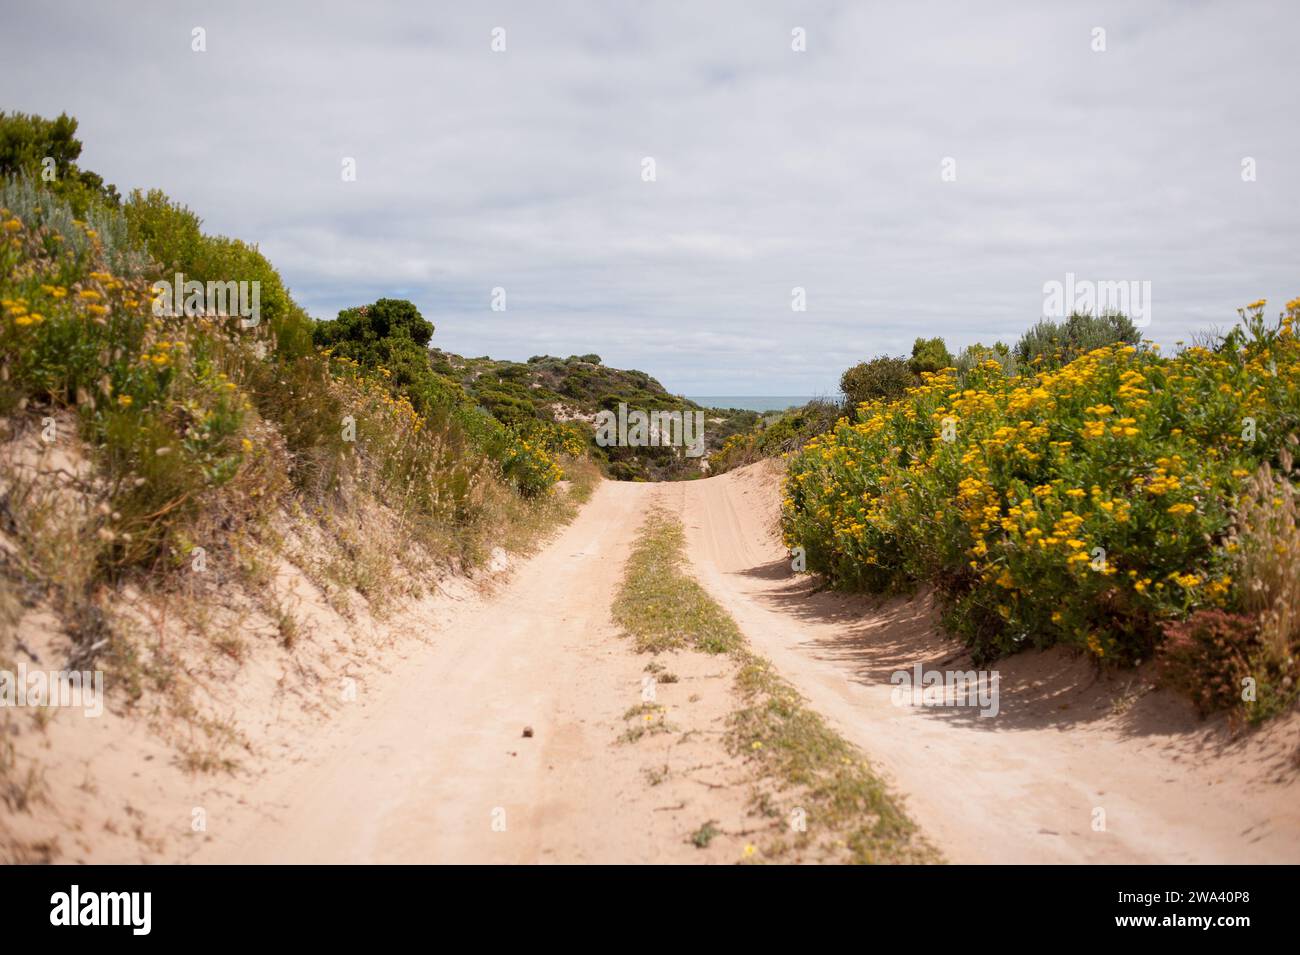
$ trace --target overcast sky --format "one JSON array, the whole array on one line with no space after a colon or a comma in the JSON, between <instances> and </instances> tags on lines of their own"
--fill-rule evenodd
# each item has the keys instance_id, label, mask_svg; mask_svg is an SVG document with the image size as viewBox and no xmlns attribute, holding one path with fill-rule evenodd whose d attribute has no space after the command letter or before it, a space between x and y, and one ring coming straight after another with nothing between
<instances>
[{"instance_id":1,"label":"overcast sky","mask_svg":"<svg viewBox=\"0 0 1300 955\"><path fill-rule=\"evenodd\" d=\"M437 327L433 343L456 352L505 358L596 352L610 365L644 369L678 394L833 394L842 368L878 353L906 353L916 335L943 335L951 346L1014 339L1044 312L1044 282L1077 278L1152 282L1151 338L1167 346L1199 327L1231 324L1238 306L1265 296L1271 313L1300 292L1300 3L713 3L352 3L0 2L0 109L78 117L86 166L121 188L158 187L201 214L206 229L258 243L303 305L318 318L382 296L409 297ZM806 288L807 312L791 311L793 287ZM506 311L490 310L492 288L506 289ZM356 182L342 181L343 157L356 159ZM193 28L206 30L206 53L191 50ZM806 53L791 50L793 29L806 30ZM655 159L656 182L642 181L643 158ZM1243 158L1254 158L1257 181L1242 181ZM956 182L941 178L944 157L955 159ZM505 29L505 52L490 49L496 27ZM1096 27L1105 30L1105 52L1094 52Z\"/></svg>"}]
</instances>

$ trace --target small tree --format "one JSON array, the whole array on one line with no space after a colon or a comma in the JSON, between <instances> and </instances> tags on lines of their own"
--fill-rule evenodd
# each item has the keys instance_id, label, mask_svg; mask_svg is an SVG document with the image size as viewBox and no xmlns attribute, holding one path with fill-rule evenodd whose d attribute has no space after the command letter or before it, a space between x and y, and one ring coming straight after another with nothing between
<instances>
[{"instance_id":1,"label":"small tree","mask_svg":"<svg viewBox=\"0 0 1300 955\"><path fill-rule=\"evenodd\" d=\"M427 412L432 406L453 403L458 396L449 383L434 372L427 347L434 331L434 325L423 318L414 304L406 300L380 299L373 304L340 311L337 320L316 322L313 336L316 346L332 349L334 354L351 359L368 370L383 369L387 371L389 384L396 391L407 396L418 411Z\"/></svg>"},{"instance_id":2,"label":"small tree","mask_svg":"<svg viewBox=\"0 0 1300 955\"><path fill-rule=\"evenodd\" d=\"M77 120L64 113L52 120L19 112L9 113L0 111L0 177L24 176L43 184L70 204L77 215L84 216L91 203L96 201L115 206L120 204L120 195L113 185L105 183L99 175L79 168L75 161L81 154L82 144L76 136ZM53 181L45 179L47 168L53 173Z\"/></svg>"},{"instance_id":3,"label":"small tree","mask_svg":"<svg viewBox=\"0 0 1300 955\"><path fill-rule=\"evenodd\" d=\"M316 329L316 343L325 347L356 344L371 344L388 339L406 339L423 348L427 346L434 332L433 324L425 320L413 303L406 300L380 299L373 304L341 311L335 321L318 323ZM349 355L360 361L363 355Z\"/></svg>"},{"instance_id":4,"label":"small tree","mask_svg":"<svg viewBox=\"0 0 1300 955\"><path fill-rule=\"evenodd\" d=\"M925 372L934 373L953 365L953 358L941 337L926 339L918 337L913 344L912 356L908 364L912 372L918 376Z\"/></svg>"}]
</instances>

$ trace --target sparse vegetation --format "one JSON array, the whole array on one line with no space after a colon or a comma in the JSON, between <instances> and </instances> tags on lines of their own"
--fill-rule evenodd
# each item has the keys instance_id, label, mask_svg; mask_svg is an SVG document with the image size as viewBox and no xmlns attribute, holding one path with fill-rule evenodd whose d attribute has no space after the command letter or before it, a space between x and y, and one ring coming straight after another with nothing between
<instances>
[{"instance_id":1,"label":"sparse vegetation","mask_svg":"<svg viewBox=\"0 0 1300 955\"><path fill-rule=\"evenodd\" d=\"M666 709L661 705L645 702L630 708L623 714L623 718L629 725L619 739L626 743L634 743L646 736L676 732L676 727L666 722Z\"/></svg>"},{"instance_id":2,"label":"sparse vegetation","mask_svg":"<svg viewBox=\"0 0 1300 955\"><path fill-rule=\"evenodd\" d=\"M723 833L716 825L717 820L708 820L692 833L689 838L691 843L700 849L707 848L715 837Z\"/></svg>"},{"instance_id":3,"label":"sparse vegetation","mask_svg":"<svg viewBox=\"0 0 1300 955\"><path fill-rule=\"evenodd\" d=\"M938 862L939 854L922 838L915 825L860 752L836 733L765 660L746 651L736 683L746 704L732 715L729 745L755 763L764 776L777 782L785 799L768 794L769 809L780 819L795 847L816 846L821 837L823 851L842 842L853 862L870 864ZM788 825L792 812L803 812L806 831ZM781 801L787 804L783 810L774 805Z\"/></svg>"},{"instance_id":4,"label":"sparse vegetation","mask_svg":"<svg viewBox=\"0 0 1300 955\"><path fill-rule=\"evenodd\" d=\"M737 666L736 687L743 704L730 716L727 744L733 755L743 756L757 771L755 807L772 821L770 842L762 856L776 859L791 851L863 863L932 862L939 858L861 754L827 725L765 661L750 651L733 619L684 571L684 536L680 521L654 512L647 519L625 571L624 584L614 604L615 621L634 639L638 651L655 653L684 648L728 654ZM702 848L720 833L715 820L704 823L689 839ZM646 718L648 703L628 711L624 718ZM800 825L789 825L795 813L800 814Z\"/></svg>"},{"instance_id":5,"label":"sparse vegetation","mask_svg":"<svg viewBox=\"0 0 1300 955\"><path fill-rule=\"evenodd\" d=\"M630 558L622 587L613 604L614 621L634 638L637 651L656 653L689 646L713 654L729 652L740 646L743 638L734 622L713 600L699 583L686 576L682 570L684 537L680 522L656 512L647 518L641 541Z\"/></svg>"}]
</instances>

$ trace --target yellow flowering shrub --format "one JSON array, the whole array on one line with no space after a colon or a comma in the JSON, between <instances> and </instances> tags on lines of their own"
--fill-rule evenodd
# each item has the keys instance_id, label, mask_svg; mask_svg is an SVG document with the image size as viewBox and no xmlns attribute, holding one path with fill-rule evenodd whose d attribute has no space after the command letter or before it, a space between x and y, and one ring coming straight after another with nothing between
<instances>
[{"instance_id":1,"label":"yellow flowering shrub","mask_svg":"<svg viewBox=\"0 0 1300 955\"><path fill-rule=\"evenodd\" d=\"M554 454L542 442L511 430L511 437L502 464L503 471L525 496L533 496L549 491L555 483L563 477L563 473Z\"/></svg>"},{"instance_id":2,"label":"yellow flowering shrub","mask_svg":"<svg viewBox=\"0 0 1300 955\"><path fill-rule=\"evenodd\" d=\"M994 360L975 367L960 386L955 368L931 374L899 400L869 402L790 458L782 523L788 545L804 547L809 567L847 588L883 592L930 582L944 598L947 624L982 658L1057 643L1074 644L1105 660L1132 661L1147 657L1160 636L1160 621L1184 617L1196 608L1232 606L1237 599L1236 556L1226 542L1243 480L1263 462L1274 460L1300 426L1300 347L1293 328L1300 313L1298 298L1274 324L1264 320L1262 301L1241 311L1242 323L1213 350L1195 346L1167 359L1153 346L1120 344L1094 350L1055 370L1009 377Z\"/></svg>"},{"instance_id":3,"label":"yellow flowering shrub","mask_svg":"<svg viewBox=\"0 0 1300 955\"><path fill-rule=\"evenodd\" d=\"M110 216L103 230L70 218L56 199L45 197L40 205L20 213L0 210L8 239L0 249L0 403L5 411L23 401L78 409L85 435L98 450L113 493L114 528L106 533L103 561L115 567L154 560L168 541L169 530L232 480L256 454L246 434L252 422L250 401L225 374L234 340L219 323L153 315L148 275L136 266L114 272L126 259L107 248L102 234L125 231Z\"/></svg>"},{"instance_id":4,"label":"yellow flowering shrub","mask_svg":"<svg viewBox=\"0 0 1300 955\"><path fill-rule=\"evenodd\" d=\"M548 492L565 476L560 462L563 457L578 458L586 456L588 447L588 436L575 425L534 419L505 428L509 435L502 460L503 472L525 496L534 496Z\"/></svg>"}]
</instances>

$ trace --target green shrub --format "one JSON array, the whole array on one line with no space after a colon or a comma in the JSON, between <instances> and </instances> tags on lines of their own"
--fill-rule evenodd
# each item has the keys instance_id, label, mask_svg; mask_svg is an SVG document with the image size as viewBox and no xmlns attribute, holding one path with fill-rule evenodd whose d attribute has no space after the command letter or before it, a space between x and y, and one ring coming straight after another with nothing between
<instances>
[{"instance_id":1,"label":"green shrub","mask_svg":"<svg viewBox=\"0 0 1300 955\"><path fill-rule=\"evenodd\" d=\"M343 310L334 321L317 323L315 327L316 345L333 349L338 353L354 359L369 367L382 363L385 357L383 347L397 341L409 341L423 348L427 347L435 330L433 324L425 320L412 302L395 299L380 299L372 305Z\"/></svg>"},{"instance_id":2,"label":"green shrub","mask_svg":"<svg viewBox=\"0 0 1300 955\"><path fill-rule=\"evenodd\" d=\"M1047 320L1040 321L1022 336L1015 347L1014 354L1020 365L1027 367L1056 368L1068 363L1078 357L1096 349L1115 344L1137 345L1141 340L1141 333L1126 316L1116 313L1107 313L1096 316L1090 314L1072 313L1064 323Z\"/></svg>"},{"instance_id":3,"label":"green shrub","mask_svg":"<svg viewBox=\"0 0 1300 955\"><path fill-rule=\"evenodd\" d=\"M863 402L878 399L894 399L902 396L907 389L917 384L918 380L907 361L901 358L882 356L858 364L846 370L841 377L840 388L845 397L845 407L850 411Z\"/></svg>"},{"instance_id":4,"label":"green shrub","mask_svg":"<svg viewBox=\"0 0 1300 955\"><path fill-rule=\"evenodd\" d=\"M964 383L972 371L989 361L996 361L1001 368L1004 375L1015 376L1019 370L1019 363L1009 347L1000 341L993 346L984 346L979 342L964 348L953 365L957 370L959 383Z\"/></svg>"},{"instance_id":5,"label":"green shrub","mask_svg":"<svg viewBox=\"0 0 1300 955\"><path fill-rule=\"evenodd\" d=\"M342 310L336 320L316 322L313 335L316 345L335 357L349 360L362 369L382 376L392 391L409 399L417 412L427 414L435 409L465 401L465 395L460 387L434 371L427 347L435 329L409 300L381 299L371 305Z\"/></svg>"},{"instance_id":6,"label":"green shrub","mask_svg":"<svg viewBox=\"0 0 1300 955\"><path fill-rule=\"evenodd\" d=\"M312 321L291 298L278 273L257 249L237 239L202 234L198 216L183 206L170 200L158 189L145 193L135 190L123 208L132 242L143 245L161 266L159 277L170 282L178 271L187 279L206 283L210 281L237 281L258 282L260 291L260 319L270 333L277 358L290 361L312 354Z\"/></svg>"},{"instance_id":7,"label":"green shrub","mask_svg":"<svg viewBox=\"0 0 1300 955\"><path fill-rule=\"evenodd\" d=\"M926 339L918 337L915 341L912 350L911 358L908 363L909 367L913 373L918 376L927 373L936 373L953 365L953 359L944 341L941 337Z\"/></svg>"},{"instance_id":8,"label":"green shrub","mask_svg":"<svg viewBox=\"0 0 1300 955\"><path fill-rule=\"evenodd\" d=\"M549 491L555 483L563 477L563 472L553 454L541 444L516 432L511 432L511 441L502 460L503 473L525 497L534 497Z\"/></svg>"}]
</instances>

